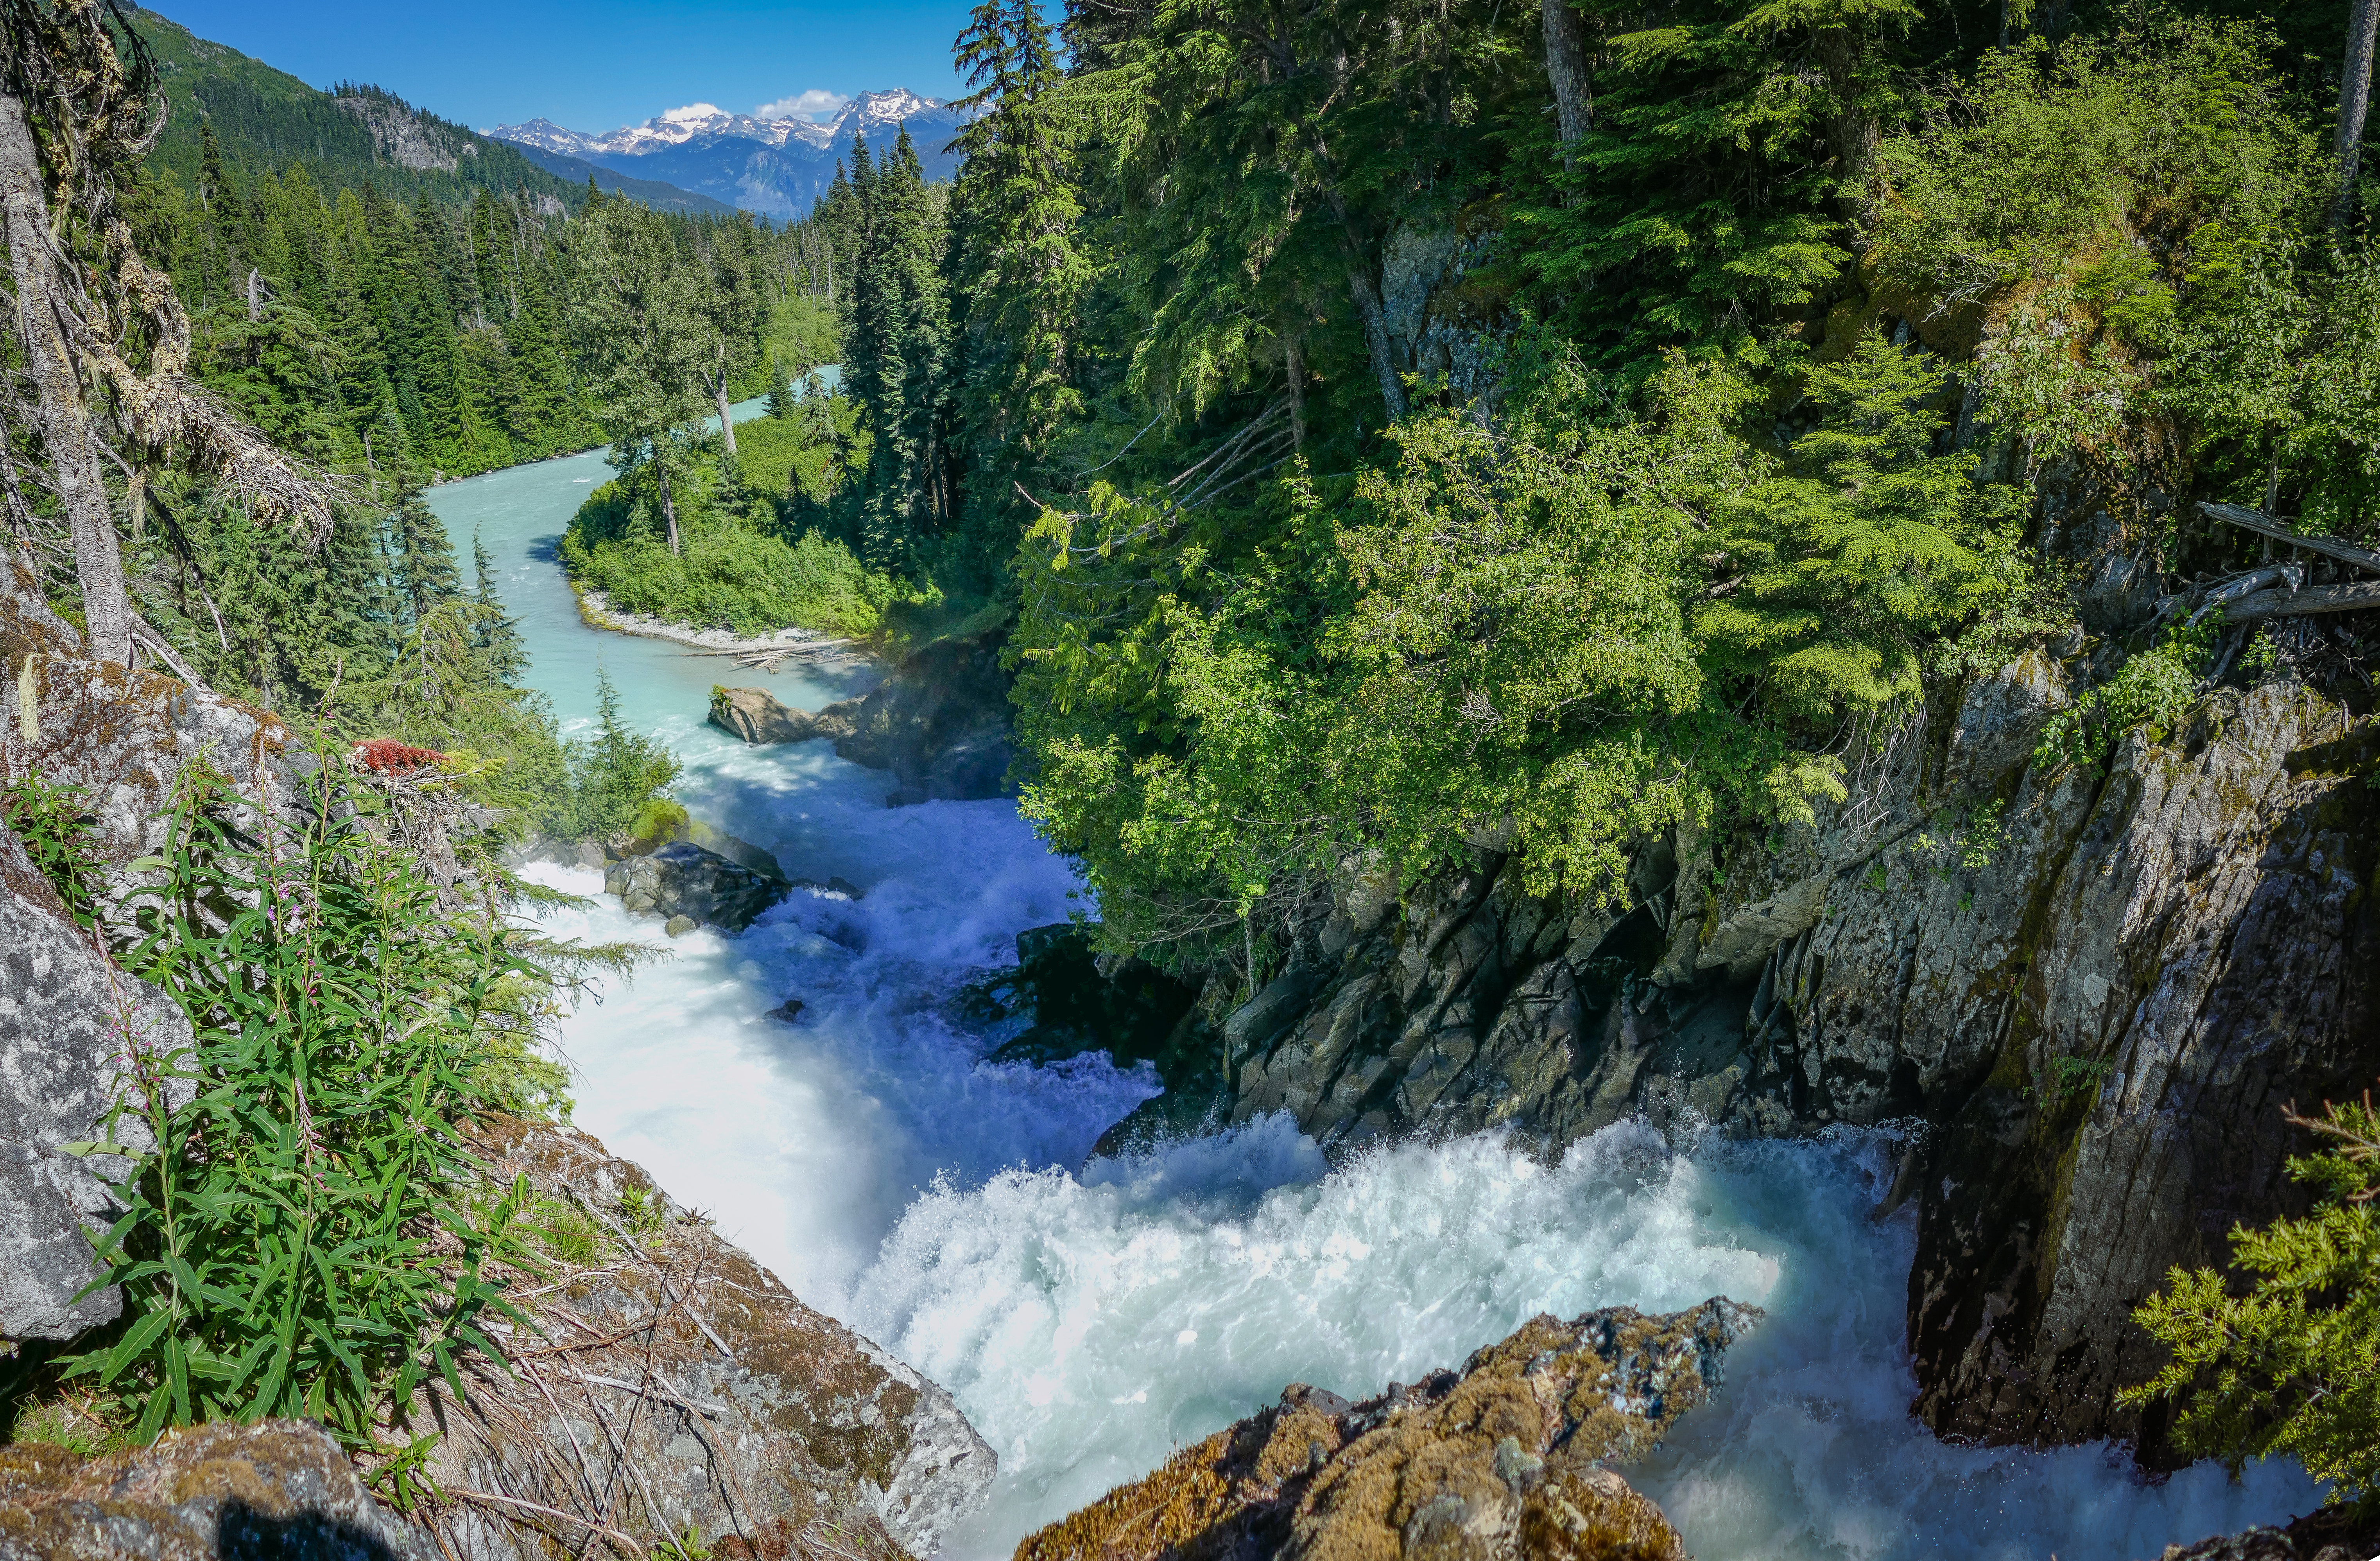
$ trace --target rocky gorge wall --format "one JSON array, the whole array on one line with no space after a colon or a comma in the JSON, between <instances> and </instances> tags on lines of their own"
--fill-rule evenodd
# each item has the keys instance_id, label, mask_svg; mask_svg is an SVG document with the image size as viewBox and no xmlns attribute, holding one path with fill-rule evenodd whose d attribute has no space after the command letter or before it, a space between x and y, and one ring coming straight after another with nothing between
<instances>
[{"instance_id":1,"label":"rocky gorge wall","mask_svg":"<svg viewBox=\"0 0 2380 1561\"><path fill-rule=\"evenodd\" d=\"M474 1365L465 1400L427 1389L391 1437L441 1431L425 1468L438 1492L403 1517L376 1501L345 1450L318 1427L296 1421L200 1426L143 1449L89 1457L37 1441L0 1447L0 1556L105 1558L281 1555L498 1560L590 1553L599 1538L633 1555L665 1539L696 1555L771 1556L830 1551L856 1561L926 1556L992 1480L996 1460L945 1392L857 1335L808 1308L766 1269L595 1141L565 1127L498 1116L479 1123L475 1146L487 1182L465 1194L488 1203L516 1193L530 1241L493 1273L529 1327L503 1326L512 1370ZM81 928L0 816L0 1356L12 1357L8 1407L49 1354L106 1339L124 1305L114 1288L94 1289L91 1238L121 1212L108 1185L122 1162L80 1150L107 1137L106 1119L138 1053L159 1058L190 1043L191 1026L174 1001L116 966L128 906L153 884L168 823L158 816L195 765L223 776L242 826L259 828L324 763L271 713L155 673L92 664L77 629L50 610L30 570L0 554L0 778L81 787L88 843L105 860L99 929ZM396 797L374 820L444 889L471 888L447 831L484 825L484 817L415 809ZM116 1140L138 1150L137 1124L117 1124ZM383 786L366 766L343 784Z\"/></svg>"},{"instance_id":2,"label":"rocky gorge wall","mask_svg":"<svg viewBox=\"0 0 2380 1561\"><path fill-rule=\"evenodd\" d=\"M2380 925L2374 918L2375 733L2337 702L2284 680L2216 691L2174 733L2126 737L2104 772L2035 758L2038 736L2086 662L2037 651L1961 688L1876 759L1852 799L1806 826L1718 840L1690 823L1637 853L1625 906L1596 909L1527 896L1512 862L1493 849L1405 893L1350 863L1326 921L1308 929L1271 982L1222 1019L1211 1114L1235 1122L1285 1110L1336 1154L1379 1136L1510 1128L1552 1153L1623 1116L1750 1136L1897 1121L1914 1128L1892 1204L1914 1201L1919 1242L1908 1304L1922 1418L1944 1433L2034 1443L2131 1436L2157 1461L2162 1427L2116 1409L2113 1392L2151 1373L2154 1356L2128 1315L2173 1264L2222 1263L2229 1228L2296 1207L2283 1162L2301 1147L2281 1111L2358 1091L2380 1074Z\"/></svg>"}]
</instances>

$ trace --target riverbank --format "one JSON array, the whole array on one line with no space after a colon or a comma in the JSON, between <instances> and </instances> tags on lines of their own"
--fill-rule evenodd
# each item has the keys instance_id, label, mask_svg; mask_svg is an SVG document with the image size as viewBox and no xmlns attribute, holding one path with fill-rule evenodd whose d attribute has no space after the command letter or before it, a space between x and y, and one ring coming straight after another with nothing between
<instances>
[{"instance_id":1,"label":"riverbank","mask_svg":"<svg viewBox=\"0 0 2380 1561\"><path fill-rule=\"evenodd\" d=\"M752 655L774 659L788 657L815 662L866 660L875 653L867 641L848 638L824 639L813 631L791 626L765 636L745 637L722 628L703 628L613 608L601 591L580 588L572 582L582 621L593 628L670 641L705 652L735 656Z\"/></svg>"}]
</instances>

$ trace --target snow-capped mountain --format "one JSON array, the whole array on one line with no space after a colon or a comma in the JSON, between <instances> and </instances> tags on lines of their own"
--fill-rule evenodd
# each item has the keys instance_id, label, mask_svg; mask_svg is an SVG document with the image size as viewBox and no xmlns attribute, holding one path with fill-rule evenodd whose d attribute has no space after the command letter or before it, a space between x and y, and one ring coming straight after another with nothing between
<instances>
[{"instance_id":1,"label":"snow-capped mountain","mask_svg":"<svg viewBox=\"0 0 2380 1561\"><path fill-rule=\"evenodd\" d=\"M641 177L661 179L756 212L781 217L804 215L830 185L837 163L847 159L855 137L863 136L880 153L905 126L929 178L950 177L958 159L946 146L963 119L948 104L905 89L864 92L845 103L832 119L731 113L710 104L690 104L597 137L540 118L493 128L488 135Z\"/></svg>"}]
</instances>

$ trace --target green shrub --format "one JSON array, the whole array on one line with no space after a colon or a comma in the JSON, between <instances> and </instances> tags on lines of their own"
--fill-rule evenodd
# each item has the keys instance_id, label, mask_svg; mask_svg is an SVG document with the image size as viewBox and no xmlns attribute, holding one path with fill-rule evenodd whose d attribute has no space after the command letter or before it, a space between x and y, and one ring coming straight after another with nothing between
<instances>
[{"instance_id":1,"label":"green shrub","mask_svg":"<svg viewBox=\"0 0 2380 1561\"><path fill-rule=\"evenodd\" d=\"M89 931L98 921L98 896L103 885L106 860L90 841L86 828L92 821L85 808L86 795L80 787L55 785L36 774L0 787L0 820L19 840L35 868L53 884L74 923Z\"/></svg>"},{"instance_id":2,"label":"green shrub","mask_svg":"<svg viewBox=\"0 0 2380 1561\"><path fill-rule=\"evenodd\" d=\"M2199 698L2201 677L2216 626L2211 622L2170 631L2154 649L2130 658L2108 682L2082 695L2072 705L2052 716L2038 740L2035 758L2044 764L2082 763L2096 766L2105 764L2120 737L2136 728L2144 728L2152 741L2164 741Z\"/></svg>"},{"instance_id":3,"label":"green shrub","mask_svg":"<svg viewBox=\"0 0 2380 1561\"><path fill-rule=\"evenodd\" d=\"M164 856L167 884L130 902L143 936L122 963L171 994L193 1023L195 1045L167 1055L134 1042L129 1091L107 1122L111 1151L134 1117L158 1149L138 1155L117 1191L127 1211L98 1245L104 1281L123 1287L126 1317L115 1337L66 1362L67 1372L138 1403L138 1441L168 1424L287 1414L321 1420L351 1445L372 1443L375 1424L434 1375L459 1392L457 1355L473 1349L502 1359L479 1324L488 1309L510 1311L481 1275L492 1237L457 1194L476 1171L456 1127L470 1113L536 1090L522 1071L556 975L496 918L447 912L409 856L379 841L321 774L296 811L238 828L235 812L256 818L204 773L193 773L177 794Z\"/></svg>"},{"instance_id":4,"label":"green shrub","mask_svg":"<svg viewBox=\"0 0 2380 1561\"><path fill-rule=\"evenodd\" d=\"M2171 1270L2165 1288L2134 1311L2134 1321L2174 1353L2168 1364L2148 1382L2119 1395L2119 1403L2135 1409L2163 1398L2179 1407L2173 1435L2184 1452L2222 1457L2236 1471L2250 1458L2294 1455L2315 1480L2336 1482L2332 1501L2368 1501L2380 1488L2380 1119L2367 1095L2360 1104L2326 1105L2321 1119L2288 1118L2327 1140L2327 1148L2288 1162L2292 1176L2314 1192L2318 1205L2307 1215L2231 1232L2233 1263L2250 1278L2242 1295L2216 1269Z\"/></svg>"},{"instance_id":5,"label":"green shrub","mask_svg":"<svg viewBox=\"0 0 2380 1561\"><path fill-rule=\"evenodd\" d=\"M572 839L607 839L638 833L649 838L664 825L672 810L681 818L684 811L664 796L680 773L680 762L666 746L633 729L624 718L616 689L603 669L598 667L598 726L593 737L571 741L567 750L568 774L566 793L552 810L558 834Z\"/></svg>"},{"instance_id":6,"label":"green shrub","mask_svg":"<svg viewBox=\"0 0 2380 1561\"><path fill-rule=\"evenodd\" d=\"M898 589L889 576L864 568L845 545L808 530L788 540L689 494L679 498L682 552L673 555L654 522L656 505L640 480L606 483L595 491L574 518L561 545L562 560L577 585L600 591L615 609L752 636L794 627L856 635L872 632Z\"/></svg>"}]
</instances>

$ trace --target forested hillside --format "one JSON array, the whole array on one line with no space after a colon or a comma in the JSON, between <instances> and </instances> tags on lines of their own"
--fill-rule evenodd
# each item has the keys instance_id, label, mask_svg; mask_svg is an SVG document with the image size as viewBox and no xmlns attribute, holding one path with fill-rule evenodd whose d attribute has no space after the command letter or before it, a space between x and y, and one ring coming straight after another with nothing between
<instances>
[{"instance_id":1,"label":"forested hillside","mask_svg":"<svg viewBox=\"0 0 2380 1561\"><path fill-rule=\"evenodd\" d=\"M511 147L412 107L380 88L342 83L326 92L224 45L201 39L155 11L136 10L128 19L153 57L171 115L146 161L194 197L202 177L202 130L212 131L220 160L235 174L276 172L302 160L318 179L333 185L375 183L389 196L409 203L418 192L443 205L468 202L479 189L573 204L584 196L584 183L557 177Z\"/></svg>"},{"instance_id":2,"label":"forested hillside","mask_svg":"<svg viewBox=\"0 0 2380 1561\"><path fill-rule=\"evenodd\" d=\"M479 754L473 789L561 834L620 827L650 784L626 782L627 800L589 801L611 784L574 772L542 702L516 686L523 661L483 567L472 578L469 539L447 539L419 497L430 482L611 442L625 470L650 458L652 384L610 367L620 291L636 285L609 235L629 231L674 300L677 439L699 441L701 416L768 387L773 356L798 337L811 363L832 358L820 240L804 229L674 215L553 180L516 156L364 88L330 97L141 13L137 33L160 44L154 55L118 43L121 92L144 89L165 100L164 131L145 147L131 120L112 121L96 209L63 202L68 234L91 246L88 287L140 289L140 305L82 303L123 342L106 360L171 392L111 390L122 452L93 482L121 537L113 550L71 530L69 495L43 479L42 401L26 379L0 405L7 427L9 534L67 614L99 626L128 616L146 651L273 711L316 715L334 729ZM125 395L168 395L209 433L143 421Z\"/></svg>"},{"instance_id":3,"label":"forested hillside","mask_svg":"<svg viewBox=\"0 0 2380 1561\"><path fill-rule=\"evenodd\" d=\"M2380 527L2380 276L2355 164L2369 54L2350 52L2348 7L2105 9L1715 2L1681 10L1551 0L1533 17L1499 5L1077 6L1055 29L1025 0L989 0L957 45L977 89L964 174L948 194L920 186L905 149L859 160L820 215L850 258L844 362L868 457L826 518L867 559L967 600L1011 600L1030 812L1092 872L1111 939L1167 962L1256 966L1348 854L1378 853L1410 879L1494 830L1543 887L1616 894L1625 842L1688 816L1754 830L1803 819L1942 679L2066 631L2070 585L2044 530L2064 505L2099 506L2186 572L2219 565L2237 545L2187 501L2230 498L2350 538ZM2179 640L2134 646L2133 682L2217 659Z\"/></svg>"}]
</instances>

